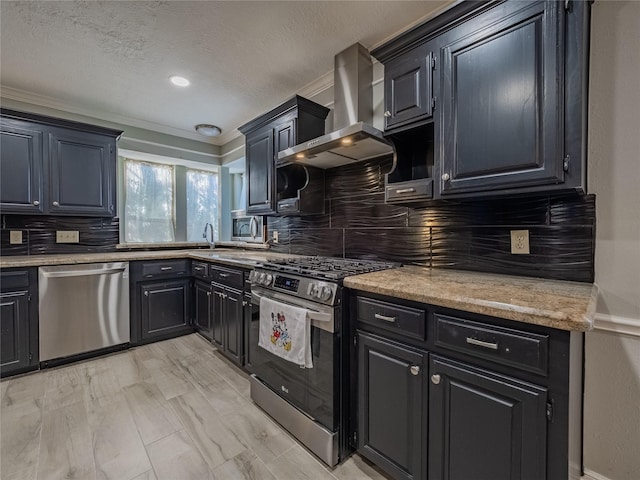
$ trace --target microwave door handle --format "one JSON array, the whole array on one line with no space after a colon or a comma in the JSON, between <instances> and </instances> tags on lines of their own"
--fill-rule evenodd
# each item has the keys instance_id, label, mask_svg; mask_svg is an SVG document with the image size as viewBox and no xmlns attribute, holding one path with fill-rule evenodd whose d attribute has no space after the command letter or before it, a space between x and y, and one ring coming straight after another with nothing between
<instances>
[{"instance_id":1,"label":"microwave door handle","mask_svg":"<svg viewBox=\"0 0 640 480\"><path fill-rule=\"evenodd\" d=\"M256 238L258 234L258 221L257 219L254 215L252 218L251 216L250 227L250 234L252 239Z\"/></svg>"}]
</instances>

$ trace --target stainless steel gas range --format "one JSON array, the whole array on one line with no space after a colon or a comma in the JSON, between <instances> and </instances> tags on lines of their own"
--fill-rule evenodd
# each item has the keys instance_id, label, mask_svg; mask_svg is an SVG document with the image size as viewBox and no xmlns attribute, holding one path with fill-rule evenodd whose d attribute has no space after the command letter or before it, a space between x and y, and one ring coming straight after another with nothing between
<instances>
[{"instance_id":1,"label":"stainless steel gas range","mask_svg":"<svg viewBox=\"0 0 640 480\"><path fill-rule=\"evenodd\" d=\"M282 259L259 265L249 275L254 312L247 333L247 356L246 367L251 373L251 398L262 408L329 466L334 466L345 458L350 450L347 432L349 409L349 335L346 291L342 286L342 280L347 276L397 267L394 263L326 257L299 257L290 259ZM260 334L260 304L265 305L268 298L269 304L304 309L309 326L309 347L311 351L312 368L299 365L270 352L257 345Z\"/></svg>"}]
</instances>

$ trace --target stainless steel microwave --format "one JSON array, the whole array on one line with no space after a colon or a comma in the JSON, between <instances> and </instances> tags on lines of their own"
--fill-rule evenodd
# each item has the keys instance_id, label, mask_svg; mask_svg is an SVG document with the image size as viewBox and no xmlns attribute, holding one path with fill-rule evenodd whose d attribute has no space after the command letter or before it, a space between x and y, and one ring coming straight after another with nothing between
<instances>
[{"instance_id":1,"label":"stainless steel microwave","mask_svg":"<svg viewBox=\"0 0 640 480\"><path fill-rule=\"evenodd\" d=\"M232 233L231 240L255 243L264 243L266 236L266 219L262 216L252 216L248 215L243 211L232 211Z\"/></svg>"}]
</instances>

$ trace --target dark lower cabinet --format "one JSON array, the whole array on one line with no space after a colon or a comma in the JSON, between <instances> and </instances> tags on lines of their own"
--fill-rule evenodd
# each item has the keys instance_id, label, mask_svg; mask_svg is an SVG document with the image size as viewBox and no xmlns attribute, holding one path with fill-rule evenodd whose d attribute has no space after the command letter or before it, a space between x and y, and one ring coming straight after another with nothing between
<instances>
[{"instance_id":1,"label":"dark lower cabinet","mask_svg":"<svg viewBox=\"0 0 640 480\"><path fill-rule=\"evenodd\" d=\"M244 332L243 292L238 290L221 285L213 284L212 329L213 332L212 341L225 355L235 363L241 366L244 360L244 347L243 330Z\"/></svg>"},{"instance_id":2,"label":"dark lower cabinet","mask_svg":"<svg viewBox=\"0 0 640 480\"><path fill-rule=\"evenodd\" d=\"M134 345L152 342L190 333L194 331L191 309L193 299L192 282L190 274L190 261L185 259L171 260L143 261L130 262L130 343Z\"/></svg>"},{"instance_id":3,"label":"dark lower cabinet","mask_svg":"<svg viewBox=\"0 0 640 480\"><path fill-rule=\"evenodd\" d=\"M147 340L159 337L164 337L183 333L186 330L191 330L189 323L188 303L190 283L190 279L179 279L158 283L140 284L141 302L142 339Z\"/></svg>"},{"instance_id":4,"label":"dark lower cabinet","mask_svg":"<svg viewBox=\"0 0 640 480\"><path fill-rule=\"evenodd\" d=\"M432 355L430 363L429 397L428 464L428 478L446 480L542 480L546 478L546 467L547 419L546 415L547 393L546 389L440 357Z\"/></svg>"},{"instance_id":5,"label":"dark lower cabinet","mask_svg":"<svg viewBox=\"0 0 640 480\"><path fill-rule=\"evenodd\" d=\"M210 283L197 280L194 283L194 303L193 307L194 319L194 325L198 332L208 339L212 341L213 330L212 326L213 300L213 290Z\"/></svg>"},{"instance_id":6,"label":"dark lower cabinet","mask_svg":"<svg viewBox=\"0 0 640 480\"><path fill-rule=\"evenodd\" d=\"M38 368L38 321L37 298L37 269L20 270L8 269L2 272L0 282L0 374L1 377L24 372Z\"/></svg>"},{"instance_id":7,"label":"dark lower cabinet","mask_svg":"<svg viewBox=\"0 0 640 480\"><path fill-rule=\"evenodd\" d=\"M396 479L418 479L423 478L425 451L426 410L424 406L427 400L424 377L427 371L427 355L381 338L358 332L358 433L357 444L360 453L382 467Z\"/></svg>"}]
</instances>

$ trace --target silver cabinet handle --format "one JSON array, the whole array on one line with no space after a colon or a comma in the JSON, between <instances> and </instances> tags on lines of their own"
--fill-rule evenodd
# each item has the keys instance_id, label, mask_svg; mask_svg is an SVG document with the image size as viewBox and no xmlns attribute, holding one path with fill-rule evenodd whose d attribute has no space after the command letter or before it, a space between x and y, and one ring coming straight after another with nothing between
<instances>
[{"instance_id":1,"label":"silver cabinet handle","mask_svg":"<svg viewBox=\"0 0 640 480\"><path fill-rule=\"evenodd\" d=\"M420 372L420 367L416 365L412 365L410 368L410 371L412 375L417 376Z\"/></svg>"},{"instance_id":2,"label":"silver cabinet handle","mask_svg":"<svg viewBox=\"0 0 640 480\"><path fill-rule=\"evenodd\" d=\"M59 207L60 205L58 201L55 201L52 203L54 205L52 206Z\"/></svg>"},{"instance_id":3,"label":"silver cabinet handle","mask_svg":"<svg viewBox=\"0 0 640 480\"><path fill-rule=\"evenodd\" d=\"M444 173L441 178L442 178L443 181L449 181L450 179L450 174L448 173Z\"/></svg>"},{"instance_id":4,"label":"silver cabinet handle","mask_svg":"<svg viewBox=\"0 0 640 480\"><path fill-rule=\"evenodd\" d=\"M415 192L415 188L405 188L401 189L396 189L395 193L398 194L410 193L414 193Z\"/></svg>"},{"instance_id":5,"label":"silver cabinet handle","mask_svg":"<svg viewBox=\"0 0 640 480\"><path fill-rule=\"evenodd\" d=\"M219 276L223 278L225 278L229 276L229 274L227 273L219 273Z\"/></svg>"},{"instance_id":6,"label":"silver cabinet handle","mask_svg":"<svg viewBox=\"0 0 640 480\"><path fill-rule=\"evenodd\" d=\"M385 111L383 115L384 115L384 117L388 118L392 116L391 112L388 110L386 111Z\"/></svg>"},{"instance_id":7,"label":"silver cabinet handle","mask_svg":"<svg viewBox=\"0 0 640 480\"><path fill-rule=\"evenodd\" d=\"M433 384L437 385L440 383L441 379L440 375L439 374L435 374L431 376L431 380Z\"/></svg>"},{"instance_id":8,"label":"silver cabinet handle","mask_svg":"<svg viewBox=\"0 0 640 480\"><path fill-rule=\"evenodd\" d=\"M386 316L375 312L374 317L377 319L393 323L395 323L396 319L396 317Z\"/></svg>"},{"instance_id":9,"label":"silver cabinet handle","mask_svg":"<svg viewBox=\"0 0 640 480\"><path fill-rule=\"evenodd\" d=\"M204 267L198 266L194 267L194 270L199 271L205 270L204 269Z\"/></svg>"},{"instance_id":10,"label":"silver cabinet handle","mask_svg":"<svg viewBox=\"0 0 640 480\"><path fill-rule=\"evenodd\" d=\"M471 337L467 337L466 340L467 343L473 345L493 350L498 350L498 343L487 342L476 339Z\"/></svg>"},{"instance_id":11,"label":"silver cabinet handle","mask_svg":"<svg viewBox=\"0 0 640 480\"><path fill-rule=\"evenodd\" d=\"M173 267L169 266L164 266L166 267L161 267L160 270L163 271L168 271L173 269Z\"/></svg>"},{"instance_id":12,"label":"silver cabinet handle","mask_svg":"<svg viewBox=\"0 0 640 480\"><path fill-rule=\"evenodd\" d=\"M39 206L40 204L41 203L37 200L36 200L32 202L34 206Z\"/></svg>"}]
</instances>

